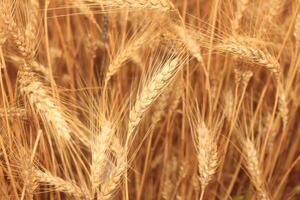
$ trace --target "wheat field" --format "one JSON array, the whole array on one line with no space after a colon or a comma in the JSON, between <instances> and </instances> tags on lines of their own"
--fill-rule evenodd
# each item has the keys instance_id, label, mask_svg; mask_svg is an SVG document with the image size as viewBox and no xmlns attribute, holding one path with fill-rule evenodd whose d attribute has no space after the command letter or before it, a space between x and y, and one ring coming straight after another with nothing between
<instances>
[{"instance_id":1,"label":"wheat field","mask_svg":"<svg viewBox=\"0 0 300 200\"><path fill-rule=\"evenodd\" d=\"M300 198L300 0L0 0L0 200L193 200L296 200Z\"/></svg>"}]
</instances>

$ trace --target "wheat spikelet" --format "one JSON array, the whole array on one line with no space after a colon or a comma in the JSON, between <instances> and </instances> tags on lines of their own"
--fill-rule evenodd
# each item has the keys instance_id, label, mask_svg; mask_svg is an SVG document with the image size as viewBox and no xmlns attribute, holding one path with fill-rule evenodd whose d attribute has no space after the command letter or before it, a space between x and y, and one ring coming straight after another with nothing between
<instances>
[{"instance_id":1,"label":"wheat spikelet","mask_svg":"<svg viewBox=\"0 0 300 200\"><path fill-rule=\"evenodd\" d=\"M80 197L86 199L88 199L88 193L83 191L81 188L74 183L69 181L67 181L59 177L53 175L49 172L48 171L44 172L38 169L35 169L34 172L35 179L40 183L44 183L44 184L53 186L55 191L67 193L68 194L76 197Z\"/></svg>"},{"instance_id":2,"label":"wheat spikelet","mask_svg":"<svg viewBox=\"0 0 300 200\"><path fill-rule=\"evenodd\" d=\"M71 130L68 125L65 119L61 107L57 103L48 93L43 83L39 80L34 72L25 64L20 70L18 75L19 79L20 89L21 93L25 95L30 103L36 110L47 122L49 124L55 129L58 135L66 140L70 140L70 136Z\"/></svg>"},{"instance_id":3,"label":"wheat spikelet","mask_svg":"<svg viewBox=\"0 0 300 200\"><path fill-rule=\"evenodd\" d=\"M255 187L258 192L258 195L264 199L269 199L264 183L263 179L263 175L261 169L261 165L259 162L258 152L257 151L252 141L248 138L246 139L244 139L242 145L245 158L245 166L249 174L251 181Z\"/></svg>"},{"instance_id":4,"label":"wheat spikelet","mask_svg":"<svg viewBox=\"0 0 300 200\"><path fill-rule=\"evenodd\" d=\"M265 52L242 41L238 39L232 38L228 38L230 39L223 41L225 42L217 47L217 48L221 50L232 54L237 56L246 61L254 63L263 66L274 74L277 79L279 79L281 71L280 70L280 66L273 56L272 56L267 52Z\"/></svg>"},{"instance_id":5,"label":"wheat spikelet","mask_svg":"<svg viewBox=\"0 0 300 200\"><path fill-rule=\"evenodd\" d=\"M236 3L236 10L234 16L234 18L232 22L232 27L234 32L237 32L240 26L240 23L244 13L246 9L249 2L249 0L237 0Z\"/></svg>"},{"instance_id":6,"label":"wheat spikelet","mask_svg":"<svg viewBox=\"0 0 300 200\"><path fill-rule=\"evenodd\" d=\"M142 118L144 113L147 111L150 106L157 98L171 81L174 77L175 73L178 71L179 67L178 58L174 58L167 61L166 61L164 65L157 71L145 85L142 89L137 98L133 107L130 111L128 130L128 134L130 137L130 135L134 130L137 125L138 125Z\"/></svg>"},{"instance_id":7,"label":"wheat spikelet","mask_svg":"<svg viewBox=\"0 0 300 200\"><path fill-rule=\"evenodd\" d=\"M91 176L93 191L94 191L100 186L101 182L100 178L102 177L101 175L107 162L107 157L106 152L108 149L111 140L113 135L113 130L111 125L109 121L104 121L102 124L100 134L96 136L95 140L93 141L92 148L92 159L91 172Z\"/></svg>"},{"instance_id":8,"label":"wheat spikelet","mask_svg":"<svg viewBox=\"0 0 300 200\"><path fill-rule=\"evenodd\" d=\"M205 189L208 184L212 179L217 170L219 157L218 154L218 150L217 146L216 139L212 132L209 131L204 122L199 122L197 126L196 132L194 138L195 136L195 143L197 152L198 166L199 176L199 180L201 184L202 194L203 195Z\"/></svg>"}]
</instances>

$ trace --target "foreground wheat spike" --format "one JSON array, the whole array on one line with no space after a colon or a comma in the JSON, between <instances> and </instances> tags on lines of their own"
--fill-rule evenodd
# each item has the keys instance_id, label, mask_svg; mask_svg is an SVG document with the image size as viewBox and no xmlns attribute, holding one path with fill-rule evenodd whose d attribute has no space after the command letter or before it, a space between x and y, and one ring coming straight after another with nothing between
<instances>
[{"instance_id":1,"label":"foreground wheat spike","mask_svg":"<svg viewBox=\"0 0 300 200\"><path fill-rule=\"evenodd\" d=\"M111 141L113 134L113 130L112 126L110 122L105 120L102 124L100 134L96 136L96 137L93 142L92 147L92 156L91 175L92 185L93 189L92 189L94 194L95 192L100 185L101 183L101 179L102 175L105 170L105 166L107 162L107 156L106 151L107 151Z\"/></svg>"},{"instance_id":2,"label":"foreground wheat spike","mask_svg":"<svg viewBox=\"0 0 300 200\"><path fill-rule=\"evenodd\" d=\"M265 183L264 183L262 171L261 172L262 167L260 162L258 153L253 142L248 138L244 139L242 143L243 148L243 152L245 157L245 162L244 164L249 174L251 182L252 182L258 192L258 196L262 199L269 199L268 194L265 187Z\"/></svg>"},{"instance_id":3,"label":"foreground wheat spike","mask_svg":"<svg viewBox=\"0 0 300 200\"><path fill-rule=\"evenodd\" d=\"M206 127L205 123L200 121L197 126L196 132L194 138L195 136L195 143L197 152L198 166L199 175L199 179L201 186L201 195L200 199L202 199L204 194L205 189L208 184L212 179L217 169L219 160L217 144L216 138L210 130Z\"/></svg>"},{"instance_id":4,"label":"foreground wheat spike","mask_svg":"<svg viewBox=\"0 0 300 200\"><path fill-rule=\"evenodd\" d=\"M45 86L39 79L36 73L26 64L24 64L19 71L18 75L19 79L20 90L23 95L26 96L30 104L37 112L50 126L54 128L58 135L67 141L70 141L70 136L71 130L64 116L62 109L54 98L50 96Z\"/></svg>"},{"instance_id":5,"label":"foreground wheat spike","mask_svg":"<svg viewBox=\"0 0 300 200\"><path fill-rule=\"evenodd\" d=\"M85 199L89 199L88 197L88 193L83 191L81 188L74 183L69 181L67 181L59 177L53 175L49 172L48 171L44 172L38 169L34 169L34 174L36 181L42 184L44 184L53 186L55 191L59 192L63 192L73 196L78 197Z\"/></svg>"},{"instance_id":6,"label":"foreground wheat spike","mask_svg":"<svg viewBox=\"0 0 300 200\"><path fill-rule=\"evenodd\" d=\"M222 43L223 44L217 46L216 48L222 51L230 53L237 56L246 61L249 62L264 66L267 69L273 73L277 79L280 79L280 75L281 71L280 70L280 66L277 60L271 55L267 52L265 52L262 50L251 45L240 39L230 38L226 40Z\"/></svg>"},{"instance_id":7,"label":"foreground wheat spike","mask_svg":"<svg viewBox=\"0 0 300 200\"><path fill-rule=\"evenodd\" d=\"M166 61L162 67L155 73L153 75L143 86L140 92L137 97L133 107L130 111L128 130L129 137L134 130L141 120L144 114L149 108L150 106L158 97L169 84L175 76L176 73L180 67L179 58L175 57L170 59Z\"/></svg>"},{"instance_id":8,"label":"foreground wheat spike","mask_svg":"<svg viewBox=\"0 0 300 200\"><path fill-rule=\"evenodd\" d=\"M112 141L111 150L115 153L116 159L116 163L110 171L108 176L103 182L101 185L101 188L97 198L99 200L107 200L111 199L114 195L114 193L120 182L122 177L125 173L127 169L127 153L125 149L121 144L117 137Z\"/></svg>"}]
</instances>

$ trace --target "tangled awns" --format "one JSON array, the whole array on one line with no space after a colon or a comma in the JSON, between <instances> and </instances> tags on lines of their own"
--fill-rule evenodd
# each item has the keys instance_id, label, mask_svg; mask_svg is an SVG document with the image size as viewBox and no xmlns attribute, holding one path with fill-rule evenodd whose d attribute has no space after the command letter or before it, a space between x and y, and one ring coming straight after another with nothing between
<instances>
[{"instance_id":1,"label":"tangled awns","mask_svg":"<svg viewBox=\"0 0 300 200\"><path fill-rule=\"evenodd\" d=\"M300 0L0 0L0 200L214 200L300 200Z\"/></svg>"}]
</instances>

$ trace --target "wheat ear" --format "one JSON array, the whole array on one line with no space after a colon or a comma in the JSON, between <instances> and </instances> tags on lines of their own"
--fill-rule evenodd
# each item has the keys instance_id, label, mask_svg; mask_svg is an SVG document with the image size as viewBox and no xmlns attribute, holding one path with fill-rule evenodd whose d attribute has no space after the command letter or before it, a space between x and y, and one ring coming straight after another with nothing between
<instances>
[{"instance_id":1,"label":"wheat ear","mask_svg":"<svg viewBox=\"0 0 300 200\"><path fill-rule=\"evenodd\" d=\"M69 181L67 181L59 177L53 175L49 172L48 171L44 172L38 169L34 169L34 174L36 181L42 183L53 186L55 191L67 193L68 194L77 197L86 198L87 200L88 193L83 191L81 188L74 183Z\"/></svg>"},{"instance_id":2,"label":"wheat ear","mask_svg":"<svg viewBox=\"0 0 300 200\"><path fill-rule=\"evenodd\" d=\"M105 80L105 84L106 86L112 76L116 74L120 69L122 64L127 60L135 55L140 48L148 44L155 37L153 31L145 30L140 31L140 32L140 33L135 36L125 47L125 48L118 53L109 65L106 73Z\"/></svg>"},{"instance_id":3,"label":"wheat ear","mask_svg":"<svg viewBox=\"0 0 300 200\"><path fill-rule=\"evenodd\" d=\"M31 12L30 17L30 21L25 28L25 30L21 29L15 21L12 14L12 10L11 6L6 0L0 8L0 16L1 16L3 20L9 36L11 37L23 58L27 60L31 60L33 59L35 55L35 51L37 43L36 37L38 20L36 4L33 4Z\"/></svg>"},{"instance_id":4,"label":"wheat ear","mask_svg":"<svg viewBox=\"0 0 300 200\"><path fill-rule=\"evenodd\" d=\"M99 5L104 7L104 9L115 8L120 8L139 9L153 9L163 11L168 11L174 9L174 7L172 3L168 0L90 0L90 6L95 6Z\"/></svg>"},{"instance_id":5,"label":"wheat ear","mask_svg":"<svg viewBox=\"0 0 300 200\"><path fill-rule=\"evenodd\" d=\"M42 82L38 78L38 77L32 69L25 64L23 65L19 71L18 75L19 79L18 78L21 93L25 95L32 106L38 113L42 118L46 120L47 123L55 129L58 135L66 140L70 140L70 136L71 130L64 116L61 108L58 104L53 97L50 96L47 90Z\"/></svg>"},{"instance_id":6,"label":"wheat ear","mask_svg":"<svg viewBox=\"0 0 300 200\"><path fill-rule=\"evenodd\" d=\"M274 76L279 79L281 71L280 70L280 66L277 60L271 55L267 52L265 52L262 50L244 42L241 40L233 38L228 38L230 39L225 40L222 44L217 46L217 49L230 53L239 57L249 62L264 66L264 67L276 75Z\"/></svg>"},{"instance_id":7,"label":"wheat ear","mask_svg":"<svg viewBox=\"0 0 300 200\"><path fill-rule=\"evenodd\" d=\"M175 32L179 37L183 44L184 44L191 54L193 56L197 59L197 61L204 65L204 62L199 45L199 44L189 32L184 28L182 26L174 25L174 28Z\"/></svg>"},{"instance_id":8,"label":"wheat ear","mask_svg":"<svg viewBox=\"0 0 300 200\"><path fill-rule=\"evenodd\" d=\"M116 164L110 172L109 175L101 185L101 189L98 196L97 200L108 200L112 198L117 187L120 182L122 177L125 173L127 169L127 155L126 151L117 138L116 138L112 141L111 150L115 153L116 157Z\"/></svg>"},{"instance_id":9,"label":"wheat ear","mask_svg":"<svg viewBox=\"0 0 300 200\"><path fill-rule=\"evenodd\" d=\"M104 168L107 162L107 157L106 152L108 149L111 140L113 135L113 130L112 126L109 121L104 121L102 124L100 134L96 136L95 140L93 141L92 148L92 157L91 174L92 188L94 194L95 192L99 186L100 186L101 182L100 178L102 177L101 174L103 174Z\"/></svg>"},{"instance_id":10,"label":"wheat ear","mask_svg":"<svg viewBox=\"0 0 300 200\"><path fill-rule=\"evenodd\" d=\"M218 165L219 161L218 150L216 141L216 137L209 130L206 126L204 122L198 122L195 138L195 143L197 152L198 166L199 175L199 179L201 186L201 195L200 199L202 199L206 187L213 177L216 172Z\"/></svg>"},{"instance_id":11,"label":"wheat ear","mask_svg":"<svg viewBox=\"0 0 300 200\"><path fill-rule=\"evenodd\" d=\"M260 198L265 200L269 199L268 194L265 187L263 179L263 175L261 169L261 165L259 161L258 153L255 147L255 146L251 140L247 138L248 139L244 139L242 144L243 146L243 150L245 158L245 166L249 174L251 181L255 187L258 192L258 196L262 197Z\"/></svg>"},{"instance_id":12,"label":"wheat ear","mask_svg":"<svg viewBox=\"0 0 300 200\"><path fill-rule=\"evenodd\" d=\"M150 106L157 98L169 84L174 77L179 68L178 58L174 58L167 61L166 61L159 71L152 76L143 87L137 98L133 107L130 111L128 130L128 135L129 137L134 130L141 120L144 114L149 108Z\"/></svg>"}]
</instances>

